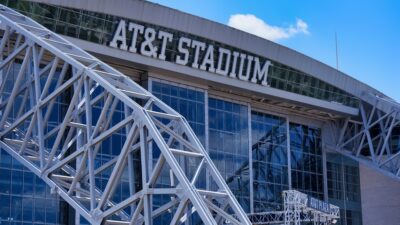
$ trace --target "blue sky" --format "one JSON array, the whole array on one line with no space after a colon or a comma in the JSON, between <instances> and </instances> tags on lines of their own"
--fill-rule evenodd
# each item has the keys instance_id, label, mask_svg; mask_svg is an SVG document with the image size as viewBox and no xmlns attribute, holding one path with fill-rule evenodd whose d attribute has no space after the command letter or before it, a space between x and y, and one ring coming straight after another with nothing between
<instances>
[{"instance_id":1,"label":"blue sky","mask_svg":"<svg viewBox=\"0 0 400 225\"><path fill-rule=\"evenodd\" d=\"M338 38L339 64L340 70L372 86L400 102L400 1L394 0L373 0L369 1L349 0L320 1L314 0L292 1L282 0L151 0L154 2L225 24L229 23L233 26L239 26L243 29L249 29L277 42L336 68L335 41L335 31Z\"/></svg>"}]
</instances>

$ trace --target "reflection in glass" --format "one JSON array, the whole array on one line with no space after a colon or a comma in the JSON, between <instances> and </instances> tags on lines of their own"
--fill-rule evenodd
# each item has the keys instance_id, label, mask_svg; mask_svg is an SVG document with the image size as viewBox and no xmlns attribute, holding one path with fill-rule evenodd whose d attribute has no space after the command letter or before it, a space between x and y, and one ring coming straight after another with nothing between
<instances>
[{"instance_id":1,"label":"reflection in glass","mask_svg":"<svg viewBox=\"0 0 400 225\"><path fill-rule=\"evenodd\" d=\"M321 141L321 130L319 129L309 127L305 125L290 123L290 142L291 168L292 188L311 195L320 199L324 199L323 180L322 152Z\"/></svg>"},{"instance_id":2,"label":"reflection in glass","mask_svg":"<svg viewBox=\"0 0 400 225\"><path fill-rule=\"evenodd\" d=\"M288 189L288 177L287 148L287 138L286 119L279 117L253 111L251 115L252 145L253 174L254 202L254 212L262 212L279 210L283 210L282 205L283 201L281 192Z\"/></svg>"},{"instance_id":3,"label":"reflection in glass","mask_svg":"<svg viewBox=\"0 0 400 225\"><path fill-rule=\"evenodd\" d=\"M360 188L359 167L357 162L351 159L335 153L327 153L327 182L329 202L338 206L342 209L341 214L341 219L338 224L341 225L362 225L361 214L361 197Z\"/></svg>"},{"instance_id":4,"label":"reflection in glass","mask_svg":"<svg viewBox=\"0 0 400 225\"><path fill-rule=\"evenodd\" d=\"M230 188L245 211L249 212L250 208L250 189L249 177L248 128L248 110L247 106L218 99L213 98L209 98L209 152L210 156L216 165L222 175L226 180ZM215 187L211 183L212 191Z\"/></svg>"},{"instance_id":5,"label":"reflection in glass","mask_svg":"<svg viewBox=\"0 0 400 225\"><path fill-rule=\"evenodd\" d=\"M68 212L68 210L62 210L66 203L57 195L50 193L50 190L42 180L9 155L6 151L1 149L0 152L0 224L49 224L53 225L64 224L67 222L63 216L63 212ZM65 96L56 97L54 108L55 113L50 116L46 129L53 129L61 117L65 106L64 101ZM5 84L5 94L3 98L10 94L14 85L17 71L19 70L20 63L12 63L10 69L10 75L4 80ZM23 104L20 98L15 99L16 105L12 108L9 119L13 120L17 117L18 113L16 109L20 107L17 104ZM54 79L53 85L58 80ZM25 5L21 3L21 8ZM56 74L54 77L58 77Z\"/></svg>"},{"instance_id":6,"label":"reflection in glass","mask_svg":"<svg viewBox=\"0 0 400 225\"><path fill-rule=\"evenodd\" d=\"M183 87L167 83L156 81L152 81L152 93L161 100L185 117L191 127L204 146L205 146L205 101L204 92L187 87ZM169 170L163 168L162 173L157 184L162 186L169 187L171 183ZM153 197L153 204L156 206L160 206L170 201L171 200L169 196L158 195ZM165 224L172 219L172 214L168 213L158 217L154 222L154 224ZM196 184L196 187L206 189L206 178L205 173L200 175ZM158 148L153 144L153 167L156 163L160 153ZM194 173L196 167L192 165L187 161L182 162L188 171L191 171L187 173ZM191 216L189 224L197 224L199 220L196 214Z\"/></svg>"}]
</instances>

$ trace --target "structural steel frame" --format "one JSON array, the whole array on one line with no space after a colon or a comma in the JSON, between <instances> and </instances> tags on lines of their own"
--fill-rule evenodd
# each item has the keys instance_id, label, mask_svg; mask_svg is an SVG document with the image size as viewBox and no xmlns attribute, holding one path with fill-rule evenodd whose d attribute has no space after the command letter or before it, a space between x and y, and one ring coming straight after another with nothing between
<instances>
[{"instance_id":1,"label":"structural steel frame","mask_svg":"<svg viewBox=\"0 0 400 225\"><path fill-rule=\"evenodd\" d=\"M295 190L289 190L283 191L284 207L284 211L276 211L268 212L256 213L249 215L251 220L254 225L281 224L288 225L299 225L305 222L310 222L314 225L326 225L335 224L339 220L340 216L340 208L334 205L329 204L329 212L323 212L319 210L309 207L309 200L308 195Z\"/></svg>"},{"instance_id":2,"label":"structural steel frame","mask_svg":"<svg viewBox=\"0 0 400 225\"><path fill-rule=\"evenodd\" d=\"M58 194L81 215L92 224L152 224L154 219L165 214L173 215L169 224L182 224L189 220L191 214L197 214L204 224L251 224L247 216L239 204L186 120L175 111L129 78L26 16L4 6L0 6L0 16L2 36L0 44L0 71L1 75L0 98L0 147L5 150L48 184L53 192ZM118 155L106 162L99 161L104 142L118 132L125 134L124 143ZM54 127L50 127L50 119L56 112L56 101L69 93L71 98L61 120ZM201 189L198 184L203 174L209 174L217 189L213 190ZM6 82L13 74L13 64L21 63L11 93L6 92ZM159 179L165 171L170 173L170 186L160 185ZM160 154L154 167L149 166L150 153L159 149ZM127 198L121 199L117 190L124 185L128 186L129 194ZM160 195L167 196L168 201L164 202L159 206L153 202ZM123 117L116 119L116 107L121 107L124 112ZM104 185L99 184L99 177L109 178ZM93 113L96 107L101 107L100 115ZM140 188L136 188L135 183L140 180ZM122 182L127 177L128 182Z\"/></svg>"},{"instance_id":3,"label":"structural steel frame","mask_svg":"<svg viewBox=\"0 0 400 225\"><path fill-rule=\"evenodd\" d=\"M82 216L93 224L151 224L157 218L166 214L171 215L170 224L181 224L189 221L193 214L197 214L204 224L251 224L248 218L191 128L185 118L129 78L83 50L29 18L0 4L0 82L0 146L44 181ZM392 148L391 139L393 130L400 125L400 105L392 100L371 94L372 101L359 101L359 115L329 122L337 132L334 146L325 146L396 179L400 181L400 152ZM105 162L100 160L104 142L122 132L124 143L118 150L119 154ZM288 205L284 212L273 212L258 216L269 216L273 220L304 221L307 214L299 213L299 205ZM71 95L62 119L55 124L51 119L57 112L57 101L65 95ZM14 85L8 94L7 80L13 75L15 63L19 65ZM129 197L117 199L119 189L126 184ZM201 185L203 179L216 184L216 190L208 190ZM169 186L159 180L166 174L170 174ZM168 201L154 204L158 196L167 196ZM123 109L123 115L115 120L117 108ZM155 164L151 162L156 151L160 152ZM104 184L98 180L105 177L109 180ZM211 177L205 179L205 173ZM100 114L95 112L100 107Z\"/></svg>"},{"instance_id":4,"label":"structural steel frame","mask_svg":"<svg viewBox=\"0 0 400 225\"><path fill-rule=\"evenodd\" d=\"M372 104L361 101L359 105L359 116L345 119L331 125L341 132L337 135L336 146L328 146L336 151L357 161L369 167L397 180L400 180L400 156L399 145L395 150L396 143L392 143L393 132L396 127L398 128L400 124L400 104L392 100L376 95L370 95L374 99ZM387 107L378 107L383 105Z\"/></svg>"}]
</instances>

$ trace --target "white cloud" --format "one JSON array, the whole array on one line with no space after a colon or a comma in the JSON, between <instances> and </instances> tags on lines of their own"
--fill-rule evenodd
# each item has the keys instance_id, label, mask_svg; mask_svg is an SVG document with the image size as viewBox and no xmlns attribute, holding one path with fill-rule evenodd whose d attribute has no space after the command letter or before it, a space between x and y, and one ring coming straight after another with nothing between
<instances>
[{"instance_id":1,"label":"white cloud","mask_svg":"<svg viewBox=\"0 0 400 225\"><path fill-rule=\"evenodd\" d=\"M231 16L227 24L232 27L255 35L272 41L277 41L289 38L297 34L309 34L308 27L307 23L300 19L297 19L295 25L289 25L288 27L284 27L274 26L266 23L266 22L252 14L236 14Z\"/></svg>"}]
</instances>

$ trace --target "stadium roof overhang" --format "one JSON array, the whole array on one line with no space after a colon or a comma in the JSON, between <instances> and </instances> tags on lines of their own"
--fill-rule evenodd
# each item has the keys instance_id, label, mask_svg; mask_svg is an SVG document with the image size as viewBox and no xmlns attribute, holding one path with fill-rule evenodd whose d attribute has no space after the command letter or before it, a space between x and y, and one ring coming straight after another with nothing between
<instances>
[{"instance_id":1,"label":"stadium roof overhang","mask_svg":"<svg viewBox=\"0 0 400 225\"><path fill-rule=\"evenodd\" d=\"M233 46L244 51L290 67L316 78L342 90L347 93L371 105L376 105L376 96L392 100L375 89L333 68L291 49L275 43L215 22L211 21L176 10L146 1L132 1L128 0L108 1L104 0L98 1L91 0L81 1L35 0L35 1L98 12L130 19L147 23L219 42L229 46ZM103 54L139 64L151 70L173 71L178 74L189 75L191 79L196 78L214 83L221 84L271 97L275 99L280 99L309 107L339 114L355 115L359 112L358 108L350 107L333 102L321 100L255 84L232 79L196 69L182 66L166 61L144 56L127 51L122 51L105 46L101 46L85 41L75 39L74 42L85 49L95 53ZM389 112L393 105L381 100L375 107L385 112Z\"/></svg>"},{"instance_id":2,"label":"stadium roof overhang","mask_svg":"<svg viewBox=\"0 0 400 225\"><path fill-rule=\"evenodd\" d=\"M120 60L125 60L127 64L135 64L135 66L150 72L154 72L168 75L179 79L196 81L206 85L218 86L225 90L229 89L237 93L246 93L253 96L258 96L261 98L272 100L275 102L286 102L289 104L303 106L312 109L340 115L358 115L358 109L335 102L331 102L281 90L274 88L240 80L214 74L209 72L175 64L170 62L160 60L111 48L104 46L73 38L65 37L81 47L91 52L106 56Z\"/></svg>"}]
</instances>

